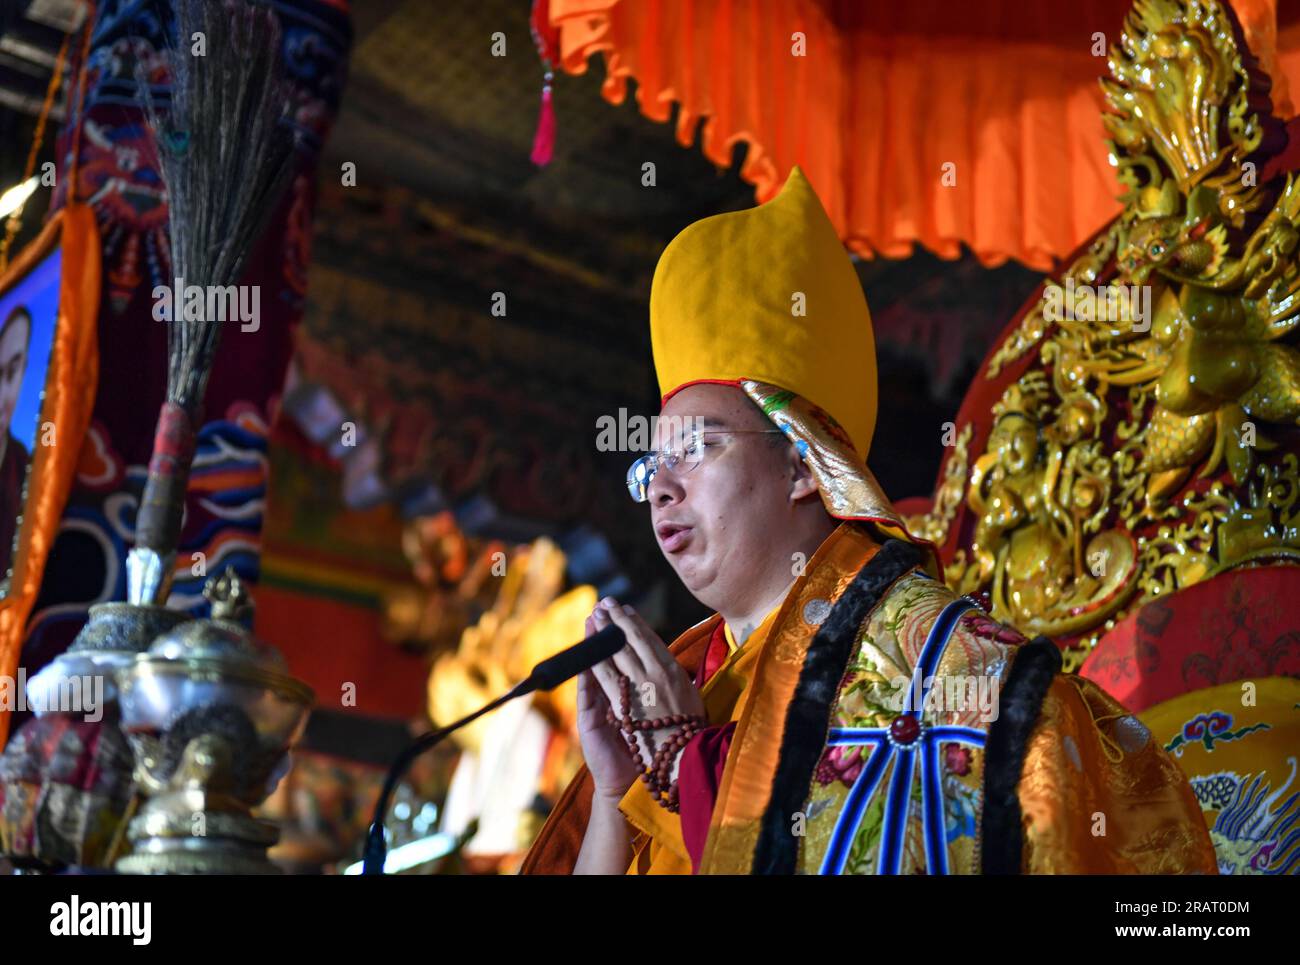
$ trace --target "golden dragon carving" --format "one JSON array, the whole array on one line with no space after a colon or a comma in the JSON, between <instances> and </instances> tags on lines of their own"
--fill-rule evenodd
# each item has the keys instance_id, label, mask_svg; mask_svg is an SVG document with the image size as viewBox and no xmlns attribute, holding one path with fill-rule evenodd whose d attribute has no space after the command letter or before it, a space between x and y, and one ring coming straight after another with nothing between
<instances>
[{"instance_id":1,"label":"golden dragon carving","mask_svg":"<svg viewBox=\"0 0 1300 965\"><path fill-rule=\"evenodd\" d=\"M1125 187L1123 212L1076 263L1044 287L1044 295L992 356L984 374L992 379L1037 347L1037 356L994 406L991 436L971 462L964 495L975 525L944 573L955 590L990 593L994 615L1024 630L1073 641L1066 664L1076 668L1092 643L1133 606L1238 566L1300 559L1296 426L1300 418L1300 355L1293 336L1300 319L1300 180L1293 175L1260 178L1277 145L1280 123L1268 113L1267 81L1235 38L1231 14L1213 0L1137 0L1108 61L1111 76L1102 81L1111 156ZM947 534L947 519L924 519Z\"/></svg>"}]
</instances>

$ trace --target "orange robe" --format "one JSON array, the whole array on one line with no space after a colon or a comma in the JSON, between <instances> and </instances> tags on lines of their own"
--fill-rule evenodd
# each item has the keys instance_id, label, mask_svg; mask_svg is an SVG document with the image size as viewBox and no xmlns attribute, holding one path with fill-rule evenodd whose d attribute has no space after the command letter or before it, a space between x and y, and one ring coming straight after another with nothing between
<instances>
[{"instance_id":1,"label":"orange robe","mask_svg":"<svg viewBox=\"0 0 1300 965\"><path fill-rule=\"evenodd\" d=\"M926 573L919 552L895 540L880 546L858 524L846 523L827 539L777 610L707 683L703 694L711 723L737 722L717 793L700 871L704 873L956 873L1007 872L1126 873L1217 872L1213 848L1187 779L1142 724L1088 680L1059 674L1059 652L1042 638L1031 643L972 607ZM658 807L635 785L620 804L634 838L631 873L691 873L678 817ZM522 873L570 873L585 831L592 784L584 771L563 795L524 862ZM944 697L943 681L970 681L1001 696L993 715ZM686 632L670 649L689 670L699 665L719 617ZM917 705L897 707L898 680L916 680ZM913 731L897 721L913 716Z\"/></svg>"}]
</instances>

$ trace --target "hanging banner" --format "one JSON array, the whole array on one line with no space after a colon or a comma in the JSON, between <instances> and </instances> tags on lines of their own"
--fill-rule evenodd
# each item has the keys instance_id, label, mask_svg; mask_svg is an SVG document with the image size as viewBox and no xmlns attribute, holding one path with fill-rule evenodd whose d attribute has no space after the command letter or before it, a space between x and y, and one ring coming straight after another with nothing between
<instances>
[{"instance_id":1,"label":"hanging banner","mask_svg":"<svg viewBox=\"0 0 1300 965\"><path fill-rule=\"evenodd\" d=\"M0 459L0 699L0 747L5 741L18 689L18 664L27 620L40 589L45 565L59 526L93 408L98 378L97 314L100 298L100 242L92 211L82 204L71 204L55 213L37 238L15 257L0 279Z\"/></svg>"}]
</instances>

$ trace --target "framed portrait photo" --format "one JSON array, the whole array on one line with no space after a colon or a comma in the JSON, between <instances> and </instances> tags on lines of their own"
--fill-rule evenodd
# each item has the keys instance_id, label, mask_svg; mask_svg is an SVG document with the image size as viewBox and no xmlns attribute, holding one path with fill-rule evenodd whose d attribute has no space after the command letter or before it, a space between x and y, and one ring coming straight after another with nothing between
<instances>
[{"instance_id":1,"label":"framed portrait photo","mask_svg":"<svg viewBox=\"0 0 1300 965\"><path fill-rule=\"evenodd\" d=\"M99 240L91 211L79 205L55 212L35 239L19 251L0 277L0 637L21 621L11 611L20 599L25 604L34 599L75 471L97 384L96 324L99 295Z\"/></svg>"},{"instance_id":2,"label":"framed portrait photo","mask_svg":"<svg viewBox=\"0 0 1300 965\"><path fill-rule=\"evenodd\" d=\"M0 294L0 598L9 592L29 487L33 454L39 445L57 441L57 428L43 412L55 333L58 324L62 250L57 247L34 264L28 272Z\"/></svg>"}]
</instances>

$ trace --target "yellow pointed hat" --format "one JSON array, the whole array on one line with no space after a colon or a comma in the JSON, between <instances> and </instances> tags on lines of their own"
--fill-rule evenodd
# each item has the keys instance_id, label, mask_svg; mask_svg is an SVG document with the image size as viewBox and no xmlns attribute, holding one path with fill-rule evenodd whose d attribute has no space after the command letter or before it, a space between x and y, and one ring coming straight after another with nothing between
<instances>
[{"instance_id":1,"label":"yellow pointed hat","mask_svg":"<svg viewBox=\"0 0 1300 965\"><path fill-rule=\"evenodd\" d=\"M663 401L685 386L700 382L736 383L751 380L777 386L813 403L842 425L859 457L865 463L874 430L877 407L876 361L870 315L857 274L815 192L799 168L793 168L780 194L759 207L709 217L684 229L663 252L654 275L650 301L652 348Z\"/></svg>"}]
</instances>

